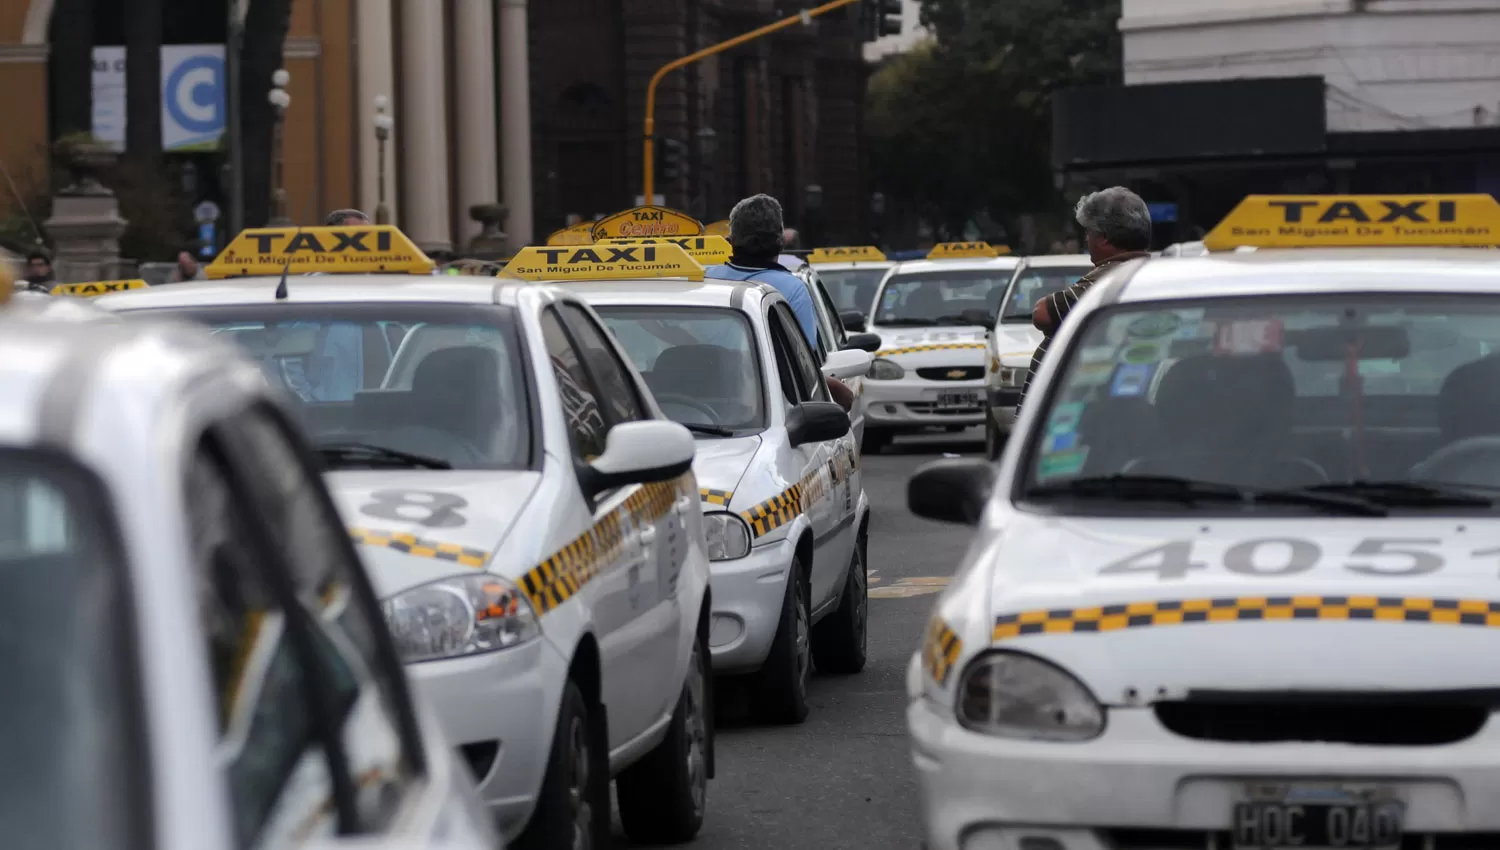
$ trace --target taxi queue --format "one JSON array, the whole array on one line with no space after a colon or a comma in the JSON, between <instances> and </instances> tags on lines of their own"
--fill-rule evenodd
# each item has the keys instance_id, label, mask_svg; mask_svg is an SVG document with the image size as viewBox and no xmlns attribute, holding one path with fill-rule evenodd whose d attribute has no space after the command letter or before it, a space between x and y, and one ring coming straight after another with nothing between
<instances>
[{"instance_id":1,"label":"taxi queue","mask_svg":"<svg viewBox=\"0 0 1500 850\"><path fill-rule=\"evenodd\" d=\"M303 729L305 747L260 773L255 805L199 805L194 817L233 836L463 833L483 842L491 825L523 847L607 843L612 777L626 833L641 841L686 841L701 826L713 762L713 674L750 674L764 719L800 722L809 672L855 673L864 666L869 511L851 419L863 416L866 449L904 429L985 423L992 460L935 461L910 482L912 512L978 529L908 668L909 723L930 848L1059 850L1179 847L1494 847L1500 833L1487 793L1500 784L1490 729L1496 540L1494 455L1500 428L1485 390L1500 375L1493 248L1500 243L1500 207L1488 196L1250 197L1193 251L1130 261L1104 275L1064 323L1019 415L1011 395L1035 339L1004 320L1077 276L1079 258L1012 258L985 244L946 245L922 263L889 263L871 248L824 249L801 270L829 330L813 351L780 296L765 287L703 278L728 245L667 210L627 210L616 222L657 222L656 237L621 236L604 224L519 253L493 281L431 277L432 263L391 227L248 231L208 271L214 282L104 294L94 302L132 327L40 333L60 345L89 336L119 374L159 383L157 411L184 409L208 372L234 372L242 394L190 419L152 422L63 363L37 365L13 415L12 450L56 452L84 485L41 477L13 492L36 558L93 551L130 579L146 572L130 565L128 511L109 512L110 494L147 485L182 500L181 462L135 457L140 480L115 476L92 428L144 445L175 433L226 483L209 512L240 496L306 494L295 517L258 506L239 522L275 521L279 546L242 538L265 567L234 558L235 543L204 547L204 524L152 529L181 548L179 585L247 579L269 595L208 591L245 625L204 619L194 642L203 679L189 694L221 693L218 727L203 719L205 754L242 753L276 693L275 659L330 672L313 702L360 707ZM402 772L445 770L439 739L461 754L451 785L410 792L438 816L381 822L362 802L402 791ZM197 712L138 684L142 728ZM877 272L872 297L833 298L841 271ZM853 412L831 404L822 377L859 388ZM158 782L147 807L171 820L166 796L192 787ZM338 539L348 572L307 553Z\"/></svg>"}]
</instances>

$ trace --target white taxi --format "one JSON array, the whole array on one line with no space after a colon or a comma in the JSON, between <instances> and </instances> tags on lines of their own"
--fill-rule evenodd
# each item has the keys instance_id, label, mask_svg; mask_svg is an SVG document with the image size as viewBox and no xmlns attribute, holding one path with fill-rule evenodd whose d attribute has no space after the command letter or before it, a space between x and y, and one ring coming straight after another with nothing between
<instances>
[{"instance_id":1,"label":"white taxi","mask_svg":"<svg viewBox=\"0 0 1500 850\"><path fill-rule=\"evenodd\" d=\"M918 472L908 491L914 513L978 525L978 535L932 615L925 644L910 663L908 721L930 848L1373 848L1492 847L1500 834L1500 747L1494 658L1500 649L1500 402L1500 279L1493 250L1356 247L1384 243L1439 246L1500 244L1500 207L1491 196L1259 197L1248 198L1206 241L1216 253L1205 257L1131 260L1104 274L1064 322L1000 461L947 461Z\"/></svg>"},{"instance_id":2,"label":"white taxi","mask_svg":"<svg viewBox=\"0 0 1500 850\"><path fill-rule=\"evenodd\" d=\"M879 286L886 273L897 264L886 257L884 253L874 246L850 246L814 249L807 257L808 263L816 268L847 328L852 332L861 331L868 325Z\"/></svg>"},{"instance_id":3,"label":"white taxi","mask_svg":"<svg viewBox=\"0 0 1500 850\"><path fill-rule=\"evenodd\" d=\"M985 332L1019 261L984 243L943 243L933 248L927 260L904 262L891 269L879 287L868 330L880 336L881 346L868 376L864 450L878 452L898 434L936 426L955 431L982 424L985 416Z\"/></svg>"},{"instance_id":4,"label":"white taxi","mask_svg":"<svg viewBox=\"0 0 1500 850\"><path fill-rule=\"evenodd\" d=\"M574 296L550 287L469 276L429 276L432 262L390 226L245 231L207 271L216 280L102 296L96 303L126 314L188 318L236 341L297 403L297 414L329 470L328 483L373 575L395 643L416 686L433 704L451 741L460 748L505 836L526 847L599 846L609 838L612 775L626 832L640 840L687 840L701 825L712 760L708 665L708 567L689 431L663 418L640 379L591 310ZM676 247L647 250L627 246L605 252L604 273L656 274L647 265L702 270ZM263 269L347 271L320 276L258 276ZM372 266L410 274L357 274Z\"/></svg>"},{"instance_id":5,"label":"white taxi","mask_svg":"<svg viewBox=\"0 0 1500 850\"><path fill-rule=\"evenodd\" d=\"M20 292L0 321L0 580L5 768L0 810L8 847L227 850L244 847L491 850L499 840L461 759L450 749L426 703L412 696L366 573L284 402L234 348L188 326L47 319L18 306Z\"/></svg>"},{"instance_id":6,"label":"white taxi","mask_svg":"<svg viewBox=\"0 0 1500 850\"><path fill-rule=\"evenodd\" d=\"M985 383L986 405L985 423L986 455L992 459L997 458L1014 422L1016 411L1035 350L1044 336L1032 323L1032 312L1040 300L1073 284L1093 267L1088 254L1061 254L1021 258L1001 301L1001 309L991 319L991 326L986 336L986 360Z\"/></svg>"},{"instance_id":7,"label":"white taxi","mask_svg":"<svg viewBox=\"0 0 1500 850\"><path fill-rule=\"evenodd\" d=\"M710 645L715 673L754 674L758 714L771 722L798 723L807 717L807 685L815 662L819 672L847 674L862 670L866 661L868 500L863 490L858 451L845 410L830 401L824 376L853 380L869 368L870 354L858 350L830 351L820 368L784 298L768 285L706 280L568 283L569 288L590 302L638 367L664 413L694 432L698 442L694 466L705 511L713 589Z\"/></svg>"}]
</instances>

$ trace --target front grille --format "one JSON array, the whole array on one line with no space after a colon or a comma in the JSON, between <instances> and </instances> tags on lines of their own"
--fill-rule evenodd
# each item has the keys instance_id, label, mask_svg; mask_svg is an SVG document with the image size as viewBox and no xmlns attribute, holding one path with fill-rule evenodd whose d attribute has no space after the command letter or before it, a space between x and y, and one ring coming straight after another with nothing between
<instances>
[{"instance_id":1,"label":"front grille","mask_svg":"<svg viewBox=\"0 0 1500 850\"><path fill-rule=\"evenodd\" d=\"M982 412L982 406L952 407L940 407L934 403L913 402L906 405L912 413L927 415L945 416L949 415L962 416Z\"/></svg>"},{"instance_id":2,"label":"front grille","mask_svg":"<svg viewBox=\"0 0 1500 850\"><path fill-rule=\"evenodd\" d=\"M969 367L933 367L917 368L917 374L924 379L934 381L978 380L984 378L984 368L980 366L973 366Z\"/></svg>"},{"instance_id":3,"label":"front grille","mask_svg":"<svg viewBox=\"0 0 1500 850\"><path fill-rule=\"evenodd\" d=\"M1111 829L1099 831L1105 845L1113 850L1208 850L1212 848L1224 850L1233 846L1231 833L1191 830L1140 829ZM1492 850L1500 846L1500 833L1492 832L1461 833L1409 834L1403 837L1399 846L1400 850ZM1431 844L1426 843L1429 837L1433 839Z\"/></svg>"},{"instance_id":4,"label":"front grille","mask_svg":"<svg viewBox=\"0 0 1500 850\"><path fill-rule=\"evenodd\" d=\"M1348 695L1278 701L1225 697L1156 703L1153 708L1159 721L1174 734L1193 739L1242 743L1321 742L1384 746L1432 746L1459 742L1476 734L1484 725L1491 709L1478 702L1438 696L1412 695L1408 698L1393 698L1389 695Z\"/></svg>"}]
</instances>

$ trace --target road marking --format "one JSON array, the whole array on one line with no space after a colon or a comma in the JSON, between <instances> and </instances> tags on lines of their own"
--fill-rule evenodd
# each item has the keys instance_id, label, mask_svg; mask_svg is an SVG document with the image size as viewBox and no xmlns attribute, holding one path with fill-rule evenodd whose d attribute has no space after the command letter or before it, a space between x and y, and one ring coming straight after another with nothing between
<instances>
[{"instance_id":1,"label":"road marking","mask_svg":"<svg viewBox=\"0 0 1500 850\"><path fill-rule=\"evenodd\" d=\"M894 584L883 587L870 589L867 594L871 598L903 598L940 593L949 582L949 577L908 577L897 580Z\"/></svg>"}]
</instances>

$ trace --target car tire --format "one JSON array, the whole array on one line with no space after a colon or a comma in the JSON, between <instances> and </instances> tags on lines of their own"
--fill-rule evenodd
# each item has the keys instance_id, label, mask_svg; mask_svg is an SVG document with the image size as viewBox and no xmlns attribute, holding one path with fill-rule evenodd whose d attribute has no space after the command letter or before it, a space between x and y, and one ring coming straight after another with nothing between
<instances>
[{"instance_id":1,"label":"car tire","mask_svg":"<svg viewBox=\"0 0 1500 850\"><path fill-rule=\"evenodd\" d=\"M856 545L849 567L838 608L814 627L812 641L813 658L819 673L847 675L861 672L865 668L867 657L868 598L867 570L862 545Z\"/></svg>"},{"instance_id":2,"label":"car tire","mask_svg":"<svg viewBox=\"0 0 1500 850\"><path fill-rule=\"evenodd\" d=\"M521 850L551 850L562 847L602 850L610 846L611 832L608 756L596 728L598 724L578 685L570 677L563 692L546 771L536 805L529 821L514 845Z\"/></svg>"},{"instance_id":3,"label":"car tire","mask_svg":"<svg viewBox=\"0 0 1500 850\"><path fill-rule=\"evenodd\" d=\"M616 790L623 829L632 842L640 844L678 844L692 840L700 831L704 818L712 729L709 716L711 679L708 669L708 654L700 639L695 636L685 682L665 737L655 748L616 777Z\"/></svg>"},{"instance_id":4,"label":"car tire","mask_svg":"<svg viewBox=\"0 0 1500 850\"><path fill-rule=\"evenodd\" d=\"M788 574L777 630L767 660L758 674L754 697L758 715L765 721L776 724L791 725L802 723L808 715L807 694L812 665L811 648L811 618L802 584L803 567L799 558L794 558Z\"/></svg>"},{"instance_id":5,"label":"car tire","mask_svg":"<svg viewBox=\"0 0 1500 850\"><path fill-rule=\"evenodd\" d=\"M871 454L878 454L892 442L893 436L892 432L871 428L867 425L861 444L861 452Z\"/></svg>"}]
</instances>

